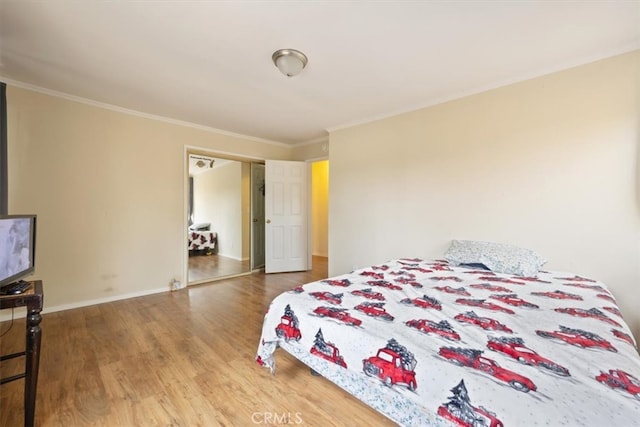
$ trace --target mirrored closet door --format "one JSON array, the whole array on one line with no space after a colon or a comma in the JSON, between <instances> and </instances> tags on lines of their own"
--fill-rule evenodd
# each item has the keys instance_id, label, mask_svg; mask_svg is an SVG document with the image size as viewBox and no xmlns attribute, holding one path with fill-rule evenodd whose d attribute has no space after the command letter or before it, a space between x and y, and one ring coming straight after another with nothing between
<instances>
[{"instance_id":1,"label":"mirrored closet door","mask_svg":"<svg viewBox=\"0 0 640 427\"><path fill-rule=\"evenodd\" d=\"M188 152L189 170L188 243L188 284L196 284L215 279L249 272L251 268L250 256L251 242L251 163L215 157L202 152Z\"/></svg>"}]
</instances>

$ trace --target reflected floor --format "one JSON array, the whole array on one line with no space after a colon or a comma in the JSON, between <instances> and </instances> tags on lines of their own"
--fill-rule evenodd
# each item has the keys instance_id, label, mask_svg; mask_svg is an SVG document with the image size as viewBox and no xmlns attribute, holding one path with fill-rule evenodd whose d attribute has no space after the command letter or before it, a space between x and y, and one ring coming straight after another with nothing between
<instances>
[{"instance_id":1,"label":"reflected floor","mask_svg":"<svg viewBox=\"0 0 640 427\"><path fill-rule=\"evenodd\" d=\"M249 260L241 261L231 258L215 254L208 255L202 254L189 255L189 275L188 282L198 282L210 279L238 274L250 271L250 264Z\"/></svg>"}]
</instances>

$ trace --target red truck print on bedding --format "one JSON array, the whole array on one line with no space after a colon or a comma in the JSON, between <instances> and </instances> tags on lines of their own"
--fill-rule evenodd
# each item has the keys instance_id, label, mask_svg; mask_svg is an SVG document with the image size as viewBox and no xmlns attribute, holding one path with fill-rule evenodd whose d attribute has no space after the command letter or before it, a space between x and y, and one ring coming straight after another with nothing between
<instances>
[{"instance_id":1,"label":"red truck print on bedding","mask_svg":"<svg viewBox=\"0 0 640 427\"><path fill-rule=\"evenodd\" d=\"M509 314L516 314L513 310L488 302L484 299L468 299L460 298L455 300L456 304L466 305L470 306L483 308L488 309L494 311L498 311L503 312Z\"/></svg>"},{"instance_id":2,"label":"red truck print on bedding","mask_svg":"<svg viewBox=\"0 0 640 427\"><path fill-rule=\"evenodd\" d=\"M400 303L428 309L431 308L431 309L442 310L441 302L435 298L429 296L425 294L421 297L412 299L406 298L400 301Z\"/></svg>"},{"instance_id":3,"label":"red truck print on bedding","mask_svg":"<svg viewBox=\"0 0 640 427\"><path fill-rule=\"evenodd\" d=\"M408 284L416 288L421 288L424 286L423 285L416 281L415 278L411 278L402 276L395 279L393 280L397 283L402 284Z\"/></svg>"},{"instance_id":4,"label":"red truck print on bedding","mask_svg":"<svg viewBox=\"0 0 640 427\"><path fill-rule=\"evenodd\" d=\"M381 302L364 302L354 307L354 309L361 311L367 315L373 317L379 318L383 320L389 321L393 321L394 317L385 310L384 307L385 303Z\"/></svg>"},{"instance_id":5,"label":"red truck print on bedding","mask_svg":"<svg viewBox=\"0 0 640 427\"><path fill-rule=\"evenodd\" d=\"M602 287L598 285L590 285L582 283L564 283L563 286L569 286L598 291L604 291L606 290Z\"/></svg>"},{"instance_id":6,"label":"red truck print on bedding","mask_svg":"<svg viewBox=\"0 0 640 427\"><path fill-rule=\"evenodd\" d=\"M437 411L438 415L448 420L461 427L503 427L503 423L495 416L497 415L481 406L477 407L472 405L463 379L455 387L451 389L453 396L448 397L449 401L441 405Z\"/></svg>"},{"instance_id":7,"label":"red truck print on bedding","mask_svg":"<svg viewBox=\"0 0 640 427\"><path fill-rule=\"evenodd\" d=\"M549 284L552 282L548 281L542 280L536 277L524 277L520 276L519 275L518 280L520 280L528 282L533 282L540 283Z\"/></svg>"},{"instance_id":8,"label":"red truck print on bedding","mask_svg":"<svg viewBox=\"0 0 640 427\"><path fill-rule=\"evenodd\" d=\"M619 389L628 393L640 401L640 380L625 371L619 370L610 370L607 372L601 372L601 374L595 377L596 380L608 386L613 389Z\"/></svg>"},{"instance_id":9,"label":"red truck print on bedding","mask_svg":"<svg viewBox=\"0 0 640 427\"><path fill-rule=\"evenodd\" d=\"M375 280L371 281L366 282L368 285L381 287L390 289L395 290L402 290L402 287L391 283L391 282L384 280Z\"/></svg>"},{"instance_id":10,"label":"red truck print on bedding","mask_svg":"<svg viewBox=\"0 0 640 427\"><path fill-rule=\"evenodd\" d=\"M613 303L616 303L616 300L611 296L607 294L601 293L597 294L596 297L597 297Z\"/></svg>"},{"instance_id":11,"label":"red truck print on bedding","mask_svg":"<svg viewBox=\"0 0 640 427\"><path fill-rule=\"evenodd\" d=\"M348 279L340 279L342 280L334 279L329 279L325 280L322 280L322 283L325 283L333 286L346 287L350 286L353 283Z\"/></svg>"},{"instance_id":12,"label":"red truck print on bedding","mask_svg":"<svg viewBox=\"0 0 640 427\"><path fill-rule=\"evenodd\" d=\"M434 289L447 293L465 296L471 296L471 295L464 287L454 288L448 285L443 287L439 286L438 287L434 287Z\"/></svg>"},{"instance_id":13,"label":"red truck print on bedding","mask_svg":"<svg viewBox=\"0 0 640 427\"><path fill-rule=\"evenodd\" d=\"M328 317L342 323L353 326L361 326L362 321L349 315L347 309L341 308L332 307L324 306L320 306L313 310L313 314L319 317Z\"/></svg>"},{"instance_id":14,"label":"red truck print on bedding","mask_svg":"<svg viewBox=\"0 0 640 427\"><path fill-rule=\"evenodd\" d=\"M609 306L604 306L606 307L601 307L605 310L622 318L623 317L622 314L618 308Z\"/></svg>"},{"instance_id":15,"label":"red truck print on bedding","mask_svg":"<svg viewBox=\"0 0 640 427\"><path fill-rule=\"evenodd\" d=\"M537 353L524 345L524 339L517 337L490 337L487 346L490 350L500 352L513 358L524 364L544 368L560 376L571 376L568 369L548 359L541 356Z\"/></svg>"},{"instance_id":16,"label":"red truck print on bedding","mask_svg":"<svg viewBox=\"0 0 640 427\"><path fill-rule=\"evenodd\" d=\"M520 285L525 285L525 283L511 279L500 277L488 275L486 275L478 278L478 280L480 280L498 282L509 284Z\"/></svg>"},{"instance_id":17,"label":"red truck print on bedding","mask_svg":"<svg viewBox=\"0 0 640 427\"><path fill-rule=\"evenodd\" d=\"M631 345L635 347L635 345L632 337L629 335L621 331L615 329L611 329L611 331L615 337L616 337L621 340L626 342Z\"/></svg>"},{"instance_id":18,"label":"red truck print on bedding","mask_svg":"<svg viewBox=\"0 0 640 427\"><path fill-rule=\"evenodd\" d=\"M298 360L323 377L344 387L345 392L373 406L396 425L507 426L640 426L640 399L632 394L634 381L624 373L640 378L640 362L632 329L619 314L620 306L595 296L600 293L615 296L604 283L553 279L557 277L572 277L573 273L539 272L537 278L552 283L543 283L515 275L496 273L497 280L480 280L491 276L490 271L480 271L482 267L446 265L453 271L437 271L425 262L410 266L433 270L426 274L416 270L403 270L404 265L392 260L384 263L389 269L361 268L352 273L329 278L325 276L303 285L300 293L287 292L300 283L296 279L282 286L284 290L268 307L255 359L274 374L277 362L284 363L286 381L290 376L291 360ZM620 327L597 318L577 316L579 311L584 315L603 315L619 323ZM430 276L445 277L456 275L464 282L430 280ZM399 346L386 344L392 338L411 352L416 366ZM365 272L383 273L383 280L359 273ZM288 303L299 320L299 325L288 311L282 316ZM580 308L572 314L554 311L558 309ZM328 302L342 294L340 305ZM340 424L359 424L347 417ZM414 281L424 285L419 290L409 284ZM461 379L471 398L465 399ZM456 294L463 287L471 296ZM399 290L386 287L388 283L403 288ZM526 303L536 304L539 308L525 308ZM514 314L489 308L510 309ZM504 283L502 279L511 280L522 284ZM336 280L334 286L321 280ZM386 312L394 320L383 320Z\"/></svg>"},{"instance_id":19,"label":"red truck print on bedding","mask_svg":"<svg viewBox=\"0 0 640 427\"><path fill-rule=\"evenodd\" d=\"M408 326L416 329L426 334L434 333L446 339L453 341L460 341L460 335L455 331L447 320L443 320L439 322L436 322L425 319L413 319L404 323Z\"/></svg>"},{"instance_id":20,"label":"red truck print on bedding","mask_svg":"<svg viewBox=\"0 0 640 427\"><path fill-rule=\"evenodd\" d=\"M364 289L360 289L352 291L351 290L351 294L364 297L368 299L372 299L382 301L386 300L382 293L372 291L372 289L370 288L366 288Z\"/></svg>"},{"instance_id":21,"label":"red truck print on bedding","mask_svg":"<svg viewBox=\"0 0 640 427\"><path fill-rule=\"evenodd\" d=\"M467 274L486 275L494 276L496 275L495 273L488 270L480 269L475 269L477 270L466 271L463 273Z\"/></svg>"},{"instance_id":22,"label":"red truck print on bedding","mask_svg":"<svg viewBox=\"0 0 640 427\"><path fill-rule=\"evenodd\" d=\"M546 297L556 299L563 299L578 300L582 301L583 297L579 295L570 293L564 292L560 290L554 290L556 291L538 292L531 292L531 295Z\"/></svg>"},{"instance_id":23,"label":"red truck print on bedding","mask_svg":"<svg viewBox=\"0 0 640 427\"><path fill-rule=\"evenodd\" d=\"M360 275L365 276L371 277L375 279L381 280L384 279L384 273L377 273L373 271L363 271L365 272L361 272Z\"/></svg>"},{"instance_id":24,"label":"red truck print on bedding","mask_svg":"<svg viewBox=\"0 0 640 427\"><path fill-rule=\"evenodd\" d=\"M434 271L433 270L420 267L416 266L411 266L407 265L402 267L402 270L407 271L419 271L417 272L428 274L426 273L431 273Z\"/></svg>"},{"instance_id":25,"label":"red truck print on bedding","mask_svg":"<svg viewBox=\"0 0 640 427\"><path fill-rule=\"evenodd\" d=\"M622 325L612 319L608 318L605 314L596 308L587 309L575 308L555 308L554 311L567 314L578 317L591 318L606 322L612 325L619 327Z\"/></svg>"},{"instance_id":26,"label":"red truck print on bedding","mask_svg":"<svg viewBox=\"0 0 640 427\"><path fill-rule=\"evenodd\" d=\"M510 333L514 332L510 328L500 322L496 320L491 318L478 316L474 311L467 311L469 312L457 314L454 319L462 323L472 324L480 327L486 330L500 331Z\"/></svg>"},{"instance_id":27,"label":"red truck print on bedding","mask_svg":"<svg viewBox=\"0 0 640 427\"><path fill-rule=\"evenodd\" d=\"M411 258L400 258L398 262L400 264L404 265L408 262L413 263L413 264L423 262L423 259L415 257Z\"/></svg>"},{"instance_id":28,"label":"red truck print on bedding","mask_svg":"<svg viewBox=\"0 0 640 427\"><path fill-rule=\"evenodd\" d=\"M330 292L312 292L308 294L319 300L322 300L330 303L336 305L340 305L342 302L343 293L336 294L334 294Z\"/></svg>"},{"instance_id":29,"label":"red truck print on bedding","mask_svg":"<svg viewBox=\"0 0 640 427\"><path fill-rule=\"evenodd\" d=\"M439 281L448 281L461 282L464 280L456 276L432 276L434 277L429 277L430 280Z\"/></svg>"},{"instance_id":30,"label":"red truck print on bedding","mask_svg":"<svg viewBox=\"0 0 640 427\"><path fill-rule=\"evenodd\" d=\"M416 279L416 275L412 273L402 270L398 271L391 271L389 274L393 276L398 276L397 280L399 279L414 280Z\"/></svg>"},{"instance_id":31,"label":"red truck print on bedding","mask_svg":"<svg viewBox=\"0 0 640 427\"><path fill-rule=\"evenodd\" d=\"M314 344L310 350L310 353L336 364L345 368L347 368L347 366L337 347L333 343L325 341L323 334L321 329L319 329L315 336Z\"/></svg>"},{"instance_id":32,"label":"red truck print on bedding","mask_svg":"<svg viewBox=\"0 0 640 427\"><path fill-rule=\"evenodd\" d=\"M606 340L596 334L584 330L571 328L560 325L559 330L557 331L549 331L535 330L536 334L544 338L557 339L578 347L589 348L595 347L604 349L613 352L617 352L617 349Z\"/></svg>"},{"instance_id":33,"label":"red truck print on bedding","mask_svg":"<svg viewBox=\"0 0 640 427\"><path fill-rule=\"evenodd\" d=\"M526 393L537 390L536 385L528 378L515 372L509 370L502 367L495 361L486 357L482 356L483 351L475 349L450 347L441 347L438 354L446 360L458 365L471 368L482 372L508 384L516 390Z\"/></svg>"},{"instance_id":34,"label":"red truck print on bedding","mask_svg":"<svg viewBox=\"0 0 640 427\"><path fill-rule=\"evenodd\" d=\"M405 385L410 391L415 391L417 387L415 376L415 369L417 362L413 354L405 347L401 345L394 339L390 339L385 347L378 350L376 355L363 360L363 371L369 376L373 376L377 377L390 387L397 384Z\"/></svg>"},{"instance_id":35,"label":"red truck print on bedding","mask_svg":"<svg viewBox=\"0 0 640 427\"><path fill-rule=\"evenodd\" d=\"M420 262L421 261L414 261L402 259L398 260L399 269L403 270L407 267L418 267Z\"/></svg>"},{"instance_id":36,"label":"red truck print on bedding","mask_svg":"<svg viewBox=\"0 0 640 427\"><path fill-rule=\"evenodd\" d=\"M538 309L539 307L538 305L531 303L520 298L515 294L495 294L488 297L512 306L530 308Z\"/></svg>"},{"instance_id":37,"label":"red truck print on bedding","mask_svg":"<svg viewBox=\"0 0 640 427\"><path fill-rule=\"evenodd\" d=\"M442 264L429 264L429 267L434 271L454 271L448 265Z\"/></svg>"},{"instance_id":38,"label":"red truck print on bedding","mask_svg":"<svg viewBox=\"0 0 640 427\"><path fill-rule=\"evenodd\" d=\"M567 278L564 278L560 277L555 279L567 281L588 282L592 282L593 283L597 281L595 280L575 275L575 276Z\"/></svg>"},{"instance_id":39,"label":"red truck print on bedding","mask_svg":"<svg viewBox=\"0 0 640 427\"><path fill-rule=\"evenodd\" d=\"M506 288L502 286L489 284L487 283L482 283L480 284L474 284L468 285L471 287L475 289L480 289L495 292L503 292L510 293L513 291L510 289Z\"/></svg>"},{"instance_id":40,"label":"red truck print on bedding","mask_svg":"<svg viewBox=\"0 0 640 427\"><path fill-rule=\"evenodd\" d=\"M289 304L285 308L284 314L281 318L280 322L277 326L275 330L276 334L279 338L283 338L287 341L293 340L298 341L301 339L301 333L299 327L299 323L297 318L294 313Z\"/></svg>"}]
</instances>

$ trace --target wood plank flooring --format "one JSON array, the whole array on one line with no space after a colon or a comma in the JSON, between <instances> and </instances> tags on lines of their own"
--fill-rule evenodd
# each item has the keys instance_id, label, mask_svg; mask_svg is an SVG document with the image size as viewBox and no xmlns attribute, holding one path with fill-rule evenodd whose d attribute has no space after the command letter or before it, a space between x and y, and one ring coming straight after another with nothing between
<instances>
[{"instance_id":1,"label":"wood plank flooring","mask_svg":"<svg viewBox=\"0 0 640 427\"><path fill-rule=\"evenodd\" d=\"M136 298L44 315L41 362L36 409L36 426L239 426L291 424L313 426L381 426L394 424L326 379L310 375L308 368L280 349L276 354L278 369L275 377L254 362L263 316L271 300L278 294L300 284L327 277L326 259L314 257L314 271L267 275L259 273L192 287L180 291ZM23 424L22 401L23 379L0 386L0 426L19 426ZM1 354L21 350L24 345L24 319L19 319L0 341ZM21 370L17 360L0 364L0 373L3 377ZM0 334L8 328L9 321L0 324Z\"/></svg>"},{"instance_id":2,"label":"wood plank flooring","mask_svg":"<svg viewBox=\"0 0 640 427\"><path fill-rule=\"evenodd\" d=\"M188 271L188 283L206 281L215 278L236 275L250 271L250 260L242 261L216 254L207 255L201 254L190 255L188 259L189 264Z\"/></svg>"}]
</instances>

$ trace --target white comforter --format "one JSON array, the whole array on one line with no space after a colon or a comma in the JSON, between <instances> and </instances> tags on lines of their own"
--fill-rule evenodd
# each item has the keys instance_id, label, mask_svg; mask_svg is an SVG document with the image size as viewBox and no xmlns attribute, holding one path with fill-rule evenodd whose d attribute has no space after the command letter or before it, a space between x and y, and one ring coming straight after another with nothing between
<instances>
[{"instance_id":1,"label":"white comforter","mask_svg":"<svg viewBox=\"0 0 640 427\"><path fill-rule=\"evenodd\" d=\"M568 273L544 272L534 279L493 273L485 270L449 266L445 261L424 261L416 259L399 259L337 277L300 286L275 298L266 315L256 361L275 370L274 350L280 346L327 378L401 425L509 425L629 426L640 425L640 360L630 331L621 316L612 295L604 284Z\"/></svg>"}]
</instances>

